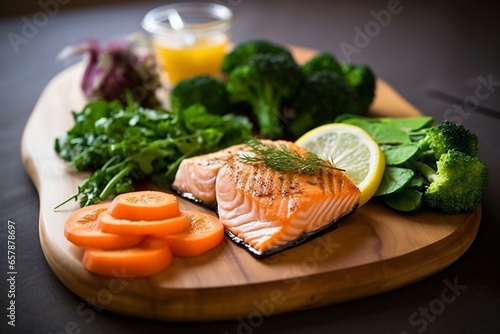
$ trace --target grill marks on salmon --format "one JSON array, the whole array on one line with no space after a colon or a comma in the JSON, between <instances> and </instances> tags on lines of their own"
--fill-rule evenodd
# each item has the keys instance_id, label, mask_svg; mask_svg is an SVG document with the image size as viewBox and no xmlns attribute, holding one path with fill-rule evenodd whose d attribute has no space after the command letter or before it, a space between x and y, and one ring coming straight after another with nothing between
<instances>
[{"instance_id":1,"label":"grill marks on salmon","mask_svg":"<svg viewBox=\"0 0 500 334\"><path fill-rule=\"evenodd\" d=\"M240 144L212 153L185 159L180 164L173 183L172 182L171 188L182 197L201 205L216 210L215 179L218 172L224 165L232 163L237 160L244 154L251 155L251 148L245 144ZM303 149L287 141L277 141L263 140L264 143L287 146L292 145L303 150Z\"/></svg>"},{"instance_id":2,"label":"grill marks on salmon","mask_svg":"<svg viewBox=\"0 0 500 334\"><path fill-rule=\"evenodd\" d=\"M318 169L312 174L296 172L278 172L261 163L243 163L238 156L249 151L248 145L239 145L216 153L184 160L177 173L173 187L180 195L194 200L181 191L188 193L200 202L216 205L217 213L231 239L248 250L257 257L264 257L297 245L336 227L339 219L356 210L361 193L351 180L341 171L333 169ZM300 153L303 149L290 142L276 141L273 145L284 145Z\"/></svg>"},{"instance_id":3,"label":"grill marks on salmon","mask_svg":"<svg viewBox=\"0 0 500 334\"><path fill-rule=\"evenodd\" d=\"M356 209L359 201L360 194L358 189L341 171L320 169L311 175L306 173L282 173L274 171L261 163L255 164L246 164L239 161L232 164L228 164L221 168L216 179L216 197L219 217L229 232L236 237L244 242L246 247L256 255L263 256L271 254L306 241L316 233L335 227L339 219Z\"/></svg>"}]
</instances>

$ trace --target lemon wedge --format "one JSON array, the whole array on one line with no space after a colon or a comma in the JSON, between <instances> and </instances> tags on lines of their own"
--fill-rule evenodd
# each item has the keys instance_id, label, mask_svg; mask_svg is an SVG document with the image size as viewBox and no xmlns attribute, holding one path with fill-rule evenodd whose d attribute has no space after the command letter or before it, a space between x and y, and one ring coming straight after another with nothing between
<instances>
[{"instance_id":1,"label":"lemon wedge","mask_svg":"<svg viewBox=\"0 0 500 334\"><path fill-rule=\"evenodd\" d=\"M366 203L376 192L381 182L385 168L385 158L383 153L377 143L371 138L369 134L359 127L347 124L331 123L313 129L306 133L297 140L296 144L316 154L320 157L332 161L337 167L345 170L345 174L354 182L361 192L360 206Z\"/></svg>"}]
</instances>

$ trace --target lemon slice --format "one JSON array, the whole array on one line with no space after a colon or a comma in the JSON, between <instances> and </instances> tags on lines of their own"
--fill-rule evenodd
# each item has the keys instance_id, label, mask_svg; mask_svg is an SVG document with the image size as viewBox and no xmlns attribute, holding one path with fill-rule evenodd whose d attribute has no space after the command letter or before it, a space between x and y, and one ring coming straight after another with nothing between
<instances>
[{"instance_id":1,"label":"lemon slice","mask_svg":"<svg viewBox=\"0 0 500 334\"><path fill-rule=\"evenodd\" d=\"M376 192L379 186L383 176L385 168L385 158L383 153L377 143L371 138L369 134L359 127L347 124L333 123L321 126L307 132L296 141L296 144L316 154L320 157L331 161L339 168L344 169L347 176L354 182L361 192L360 206L366 203Z\"/></svg>"}]
</instances>

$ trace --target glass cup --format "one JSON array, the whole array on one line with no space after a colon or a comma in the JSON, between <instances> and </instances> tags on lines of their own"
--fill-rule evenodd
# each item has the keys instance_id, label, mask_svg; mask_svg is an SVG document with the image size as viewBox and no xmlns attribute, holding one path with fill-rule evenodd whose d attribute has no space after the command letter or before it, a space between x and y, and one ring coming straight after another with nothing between
<instances>
[{"instance_id":1,"label":"glass cup","mask_svg":"<svg viewBox=\"0 0 500 334\"><path fill-rule=\"evenodd\" d=\"M160 69L166 76L168 83L172 85L183 79L198 75L208 75L219 76L221 63L226 52L230 40L229 36L233 20L233 14L230 9L222 5L214 3L192 3L188 2L161 6L150 11L146 14L142 22L142 27L152 35L152 42L157 58Z\"/></svg>"}]
</instances>

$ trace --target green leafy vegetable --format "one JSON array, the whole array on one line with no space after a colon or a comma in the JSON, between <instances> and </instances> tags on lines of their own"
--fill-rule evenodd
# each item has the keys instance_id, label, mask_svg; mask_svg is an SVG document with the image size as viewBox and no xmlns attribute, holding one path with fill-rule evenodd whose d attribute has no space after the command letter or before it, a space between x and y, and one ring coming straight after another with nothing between
<instances>
[{"instance_id":1,"label":"green leafy vegetable","mask_svg":"<svg viewBox=\"0 0 500 334\"><path fill-rule=\"evenodd\" d=\"M405 186L409 184L414 176L414 172L410 169L406 168L387 166L384 173L381 183L375 195L376 196L381 196L396 193L401 190L405 188Z\"/></svg>"},{"instance_id":2,"label":"green leafy vegetable","mask_svg":"<svg viewBox=\"0 0 500 334\"><path fill-rule=\"evenodd\" d=\"M411 131L415 131L432 126L434 121L432 117L428 116L417 116L415 117L391 118L386 118L378 119L380 122L388 124L407 132Z\"/></svg>"},{"instance_id":3,"label":"green leafy vegetable","mask_svg":"<svg viewBox=\"0 0 500 334\"><path fill-rule=\"evenodd\" d=\"M96 100L86 105L82 111L73 113L75 124L66 134L55 141L55 151L62 158L68 161L76 170L92 172L78 188L77 193L68 200L80 198L80 205L84 206L104 200L110 196L133 190L135 181L151 179L161 186L166 186L171 182L180 163L185 158L211 152L245 141L251 134L251 125L247 118L228 114L223 116L208 114L203 106L196 104L184 110L176 112L143 108L130 98L125 108L121 103Z\"/></svg>"},{"instance_id":4,"label":"green leafy vegetable","mask_svg":"<svg viewBox=\"0 0 500 334\"><path fill-rule=\"evenodd\" d=\"M383 200L387 205L396 210L402 212L409 213L413 213L419 211L423 204L423 196L422 192L414 189L405 189L398 193L390 195L384 196Z\"/></svg>"},{"instance_id":5,"label":"green leafy vegetable","mask_svg":"<svg viewBox=\"0 0 500 334\"><path fill-rule=\"evenodd\" d=\"M335 122L340 123L344 123L354 125L362 128L379 144L389 144L393 145L396 144L411 143L411 138L408 132L398 127L398 123L390 121L386 119L370 118L354 115L346 114L335 119Z\"/></svg>"},{"instance_id":6,"label":"green leafy vegetable","mask_svg":"<svg viewBox=\"0 0 500 334\"><path fill-rule=\"evenodd\" d=\"M391 166L396 165L400 165L408 161L416 155L419 151L419 145L412 143L406 143L399 145L380 145L381 149L385 156L386 161L386 165Z\"/></svg>"},{"instance_id":7,"label":"green leafy vegetable","mask_svg":"<svg viewBox=\"0 0 500 334\"><path fill-rule=\"evenodd\" d=\"M409 135L404 131L395 127L390 124L379 123L375 124L371 124L369 127L363 127L372 137L377 143L382 144L388 144L392 145L401 144L406 144L411 143L411 139Z\"/></svg>"},{"instance_id":8,"label":"green leafy vegetable","mask_svg":"<svg viewBox=\"0 0 500 334\"><path fill-rule=\"evenodd\" d=\"M488 167L477 158L478 150L478 141L476 135L463 126L447 121L434 126L432 117L386 118L368 118L357 115L342 115L337 117L335 121L360 126L368 132L380 146L385 156L387 165L382 182L376 193L387 205L399 211L406 212L416 212L423 204L444 213L454 213L471 212L478 206L488 183Z\"/></svg>"}]
</instances>

